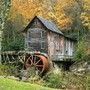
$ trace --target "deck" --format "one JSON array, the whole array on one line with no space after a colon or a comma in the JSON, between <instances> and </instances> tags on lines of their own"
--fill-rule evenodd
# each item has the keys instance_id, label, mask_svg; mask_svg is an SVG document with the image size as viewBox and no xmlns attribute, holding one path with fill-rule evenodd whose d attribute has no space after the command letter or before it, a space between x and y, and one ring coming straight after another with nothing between
<instances>
[{"instance_id":1,"label":"deck","mask_svg":"<svg viewBox=\"0 0 90 90\"><path fill-rule=\"evenodd\" d=\"M55 55L51 57L51 60L56 62L57 61L73 61L73 56L65 55Z\"/></svg>"}]
</instances>

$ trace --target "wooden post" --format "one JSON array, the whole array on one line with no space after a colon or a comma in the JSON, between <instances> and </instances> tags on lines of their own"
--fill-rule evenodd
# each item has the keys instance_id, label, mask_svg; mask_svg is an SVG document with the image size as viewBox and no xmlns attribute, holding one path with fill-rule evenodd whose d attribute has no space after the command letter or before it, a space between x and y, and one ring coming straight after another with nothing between
<instances>
[{"instance_id":1,"label":"wooden post","mask_svg":"<svg viewBox=\"0 0 90 90\"><path fill-rule=\"evenodd\" d=\"M0 31L0 53L1 51L1 47L2 35L2 31ZM0 54L0 65L1 63L1 52Z\"/></svg>"}]
</instances>

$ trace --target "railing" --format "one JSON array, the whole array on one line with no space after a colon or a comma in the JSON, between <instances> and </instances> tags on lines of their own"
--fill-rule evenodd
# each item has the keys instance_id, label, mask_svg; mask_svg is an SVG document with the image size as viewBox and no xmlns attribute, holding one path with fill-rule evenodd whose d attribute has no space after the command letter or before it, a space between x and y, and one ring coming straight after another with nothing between
<instances>
[{"instance_id":1,"label":"railing","mask_svg":"<svg viewBox=\"0 0 90 90\"><path fill-rule=\"evenodd\" d=\"M39 54L43 55L48 58L50 58L50 60L55 61L68 61L73 60L73 56L67 55L53 55L50 57L46 54L45 53L37 52L33 51L35 52L27 51L18 51L20 52L12 51L7 51L3 52L0 52L0 56L1 55L3 60L6 61L10 59L14 61L15 61L17 57L20 61L23 60L24 57L28 54L32 54L32 55L36 53Z\"/></svg>"},{"instance_id":2,"label":"railing","mask_svg":"<svg viewBox=\"0 0 90 90\"><path fill-rule=\"evenodd\" d=\"M52 61L68 61L73 60L73 56L67 55L52 55L51 58Z\"/></svg>"},{"instance_id":3,"label":"railing","mask_svg":"<svg viewBox=\"0 0 90 90\"><path fill-rule=\"evenodd\" d=\"M35 51L30 52L32 51L27 51L23 50L25 51L6 51L0 52L1 58L1 62L6 62L4 63L9 62L11 62L9 63L17 61L24 62L25 61L25 57L28 55L33 55L37 54L42 55L48 58L48 55L45 53L43 53Z\"/></svg>"}]
</instances>

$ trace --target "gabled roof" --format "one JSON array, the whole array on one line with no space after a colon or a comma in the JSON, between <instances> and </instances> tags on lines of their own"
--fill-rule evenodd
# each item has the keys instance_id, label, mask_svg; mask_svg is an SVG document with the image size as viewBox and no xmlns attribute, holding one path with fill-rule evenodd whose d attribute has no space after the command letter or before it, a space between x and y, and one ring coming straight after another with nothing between
<instances>
[{"instance_id":1,"label":"gabled roof","mask_svg":"<svg viewBox=\"0 0 90 90\"><path fill-rule=\"evenodd\" d=\"M50 21L38 16L37 18L43 23L45 27L49 29L50 31L55 32L61 34L63 34L57 27L54 23Z\"/></svg>"},{"instance_id":2,"label":"gabled roof","mask_svg":"<svg viewBox=\"0 0 90 90\"><path fill-rule=\"evenodd\" d=\"M34 19L37 18L38 18L45 27L49 30L55 33L62 34L63 36L63 34L57 27L54 23L39 16L35 16ZM33 20L28 24L28 25L23 31L23 32L26 31L27 31L27 30L30 26L30 25Z\"/></svg>"},{"instance_id":3,"label":"gabled roof","mask_svg":"<svg viewBox=\"0 0 90 90\"><path fill-rule=\"evenodd\" d=\"M59 34L63 36L68 39L75 41L76 41L76 40L66 36L60 31L54 23L39 16L35 16L31 21L22 32L26 32L28 29L29 27L30 29L31 24L35 18L39 19L39 20L46 28L52 32Z\"/></svg>"}]
</instances>

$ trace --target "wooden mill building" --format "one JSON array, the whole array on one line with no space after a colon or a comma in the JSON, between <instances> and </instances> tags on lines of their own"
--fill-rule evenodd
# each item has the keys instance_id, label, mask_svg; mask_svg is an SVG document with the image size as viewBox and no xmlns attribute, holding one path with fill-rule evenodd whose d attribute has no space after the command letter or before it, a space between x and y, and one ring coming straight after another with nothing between
<instances>
[{"instance_id":1,"label":"wooden mill building","mask_svg":"<svg viewBox=\"0 0 90 90\"><path fill-rule=\"evenodd\" d=\"M23 32L25 36L25 49L27 50L34 51L38 51L42 53L46 53L49 57L50 59L55 60L63 60L65 58L72 57L74 53L74 49L76 41L70 38L65 36L57 27L55 24L50 21L47 20L41 17L37 16L36 15L26 27L23 31Z\"/></svg>"}]
</instances>

